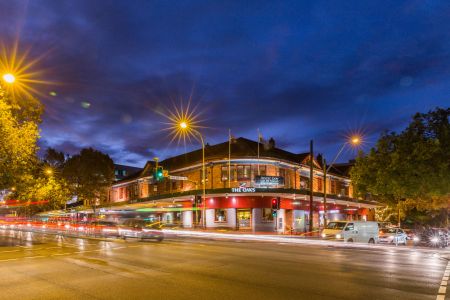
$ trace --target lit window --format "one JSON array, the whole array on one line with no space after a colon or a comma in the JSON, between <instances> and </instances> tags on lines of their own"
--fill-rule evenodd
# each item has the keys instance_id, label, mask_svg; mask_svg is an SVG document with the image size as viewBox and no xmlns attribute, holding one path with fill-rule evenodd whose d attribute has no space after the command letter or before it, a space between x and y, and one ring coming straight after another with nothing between
<instances>
[{"instance_id":1,"label":"lit window","mask_svg":"<svg viewBox=\"0 0 450 300\"><path fill-rule=\"evenodd\" d=\"M265 222L272 222L273 220L273 210L269 208L263 208L262 211L262 221Z\"/></svg>"},{"instance_id":2,"label":"lit window","mask_svg":"<svg viewBox=\"0 0 450 300\"><path fill-rule=\"evenodd\" d=\"M250 180L251 176L251 166L240 165L238 166L237 167L237 179L240 180Z\"/></svg>"},{"instance_id":3,"label":"lit window","mask_svg":"<svg viewBox=\"0 0 450 300\"><path fill-rule=\"evenodd\" d=\"M215 222L226 222L226 210L224 209L215 209Z\"/></svg>"}]
</instances>

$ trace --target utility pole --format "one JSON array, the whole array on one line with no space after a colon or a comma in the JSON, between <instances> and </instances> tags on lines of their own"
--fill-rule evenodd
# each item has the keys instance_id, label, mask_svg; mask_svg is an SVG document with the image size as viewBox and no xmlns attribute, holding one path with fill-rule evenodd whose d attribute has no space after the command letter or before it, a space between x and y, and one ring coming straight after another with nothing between
<instances>
[{"instance_id":1,"label":"utility pole","mask_svg":"<svg viewBox=\"0 0 450 300\"><path fill-rule=\"evenodd\" d=\"M312 232L313 230L313 195L313 164L314 159L313 146L313 140L311 140L310 143L310 179L309 186L310 192L309 211L309 232Z\"/></svg>"},{"instance_id":2,"label":"utility pole","mask_svg":"<svg viewBox=\"0 0 450 300\"><path fill-rule=\"evenodd\" d=\"M325 229L327 225L327 170L326 161L323 157L322 163L323 162L324 181L323 188L324 186L323 199L324 212L323 215L323 225Z\"/></svg>"}]
</instances>

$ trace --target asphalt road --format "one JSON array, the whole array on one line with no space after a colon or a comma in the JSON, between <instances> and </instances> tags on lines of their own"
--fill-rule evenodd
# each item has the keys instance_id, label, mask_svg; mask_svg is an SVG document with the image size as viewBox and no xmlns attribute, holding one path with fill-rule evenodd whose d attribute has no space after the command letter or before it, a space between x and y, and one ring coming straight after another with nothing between
<instances>
[{"instance_id":1,"label":"asphalt road","mask_svg":"<svg viewBox=\"0 0 450 300\"><path fill-rule=\"evenodd\" d=\"M212 240L189 238L170 238L161 243L130 241L108 241L68 238L27 233L0 231L0 299L305 299L442 299L437 297L448 261L449 252L445 250L423 250L390 247L371 249L363 249L310 245L284 244L269 242Z\"/></svg>"}]
</instances>

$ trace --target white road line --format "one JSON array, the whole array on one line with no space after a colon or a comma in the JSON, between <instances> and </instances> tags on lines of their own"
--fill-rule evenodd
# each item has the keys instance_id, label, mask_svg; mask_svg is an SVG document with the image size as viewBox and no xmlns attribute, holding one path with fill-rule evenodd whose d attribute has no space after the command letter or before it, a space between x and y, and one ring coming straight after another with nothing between
<instances>
[{"instance_id":1,"label":"white road line","mask_svg":"<svg viewBox=\"0 0 450 300\"><path fill-rule=\"evenodd\" d=\"M0 260L1 262L12 261L18 260L18 258L13 258L11 259L4 259Z\"/></svg>"},{"instance_id":2,"label":"white road line","mask_svg":"<svg viewBox=\"0 0 450 300\"><path fill-rule=\"evenodd\" d=\"M448 282L449 278L450 268L450 261L448 261L443 277L438 291L438 296L437 294L436 300L445 300Z\"/></svg>"},{"instance_id":3,"label":"white road line","mask_svg":"<svg viewBox=\"0 0 450 300\"><path fill-rule=\"evenodd\" d=\"M32 256L30 257L25 257L23 258L30 259L39 258L46 257L44 256Z\"/></svg>"}]
</instances>

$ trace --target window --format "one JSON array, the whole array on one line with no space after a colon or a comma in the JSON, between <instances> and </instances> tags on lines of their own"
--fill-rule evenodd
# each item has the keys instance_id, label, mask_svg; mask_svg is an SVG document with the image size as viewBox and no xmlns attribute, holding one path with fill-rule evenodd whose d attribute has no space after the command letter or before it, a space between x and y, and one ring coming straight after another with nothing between
<instances>
[{"instance_id":1,"label":"window","mask_svg":"<svg viewBox=\"0 0 450 300\"><path fill-rule=\"evenodd\" d=\"M172 181L172 190L176 190L177 188L177 182L176 181Z\"/></svg>"},{"instance_id":2,"label":"window","mask_svg":"<svg viewBox=\"0 0 450 300\"><path fill-rule=\"evenodd\" d=\"M215 209L215 217L214 221L217 222L226 222L226 213L227 213L225 209Z\"/></svg>"},{"instance_id":3,"label":"window","mask_svg":"<svg viewBox=\"0 0 450 300\"><path fill-rule=\"evenodd\" d=\"M336 194L337 188L337 183L336 181L331 179L330 182L330 190L331 194Z\"/></svg>"},{"instance_id":4,"label":"window","mask_svg":"<svg viewBox=\"0 0 450 300\"><path fill-rule=\"evenodd\" d=\"M301 189L309 189L309 178L305 176L300 176L300 185Z\"/></svg>"},{"instance_id":5,"label":"window","mask_svg":"<svg viewBox=\"0 0 450 300\"><path fill-rule=\"evenodd\" d=\"M123 197L123 188L119 188L119 199L122 199Z\"/></svg>"},{"instance_id":6,"label":"window","mask_svg":"<svg viewBox=\"0 0 450 300\"><path fill-rule=\"evenodd\" d=\"M354 230L354 224L352 223L348 223L345 229L345 231L350 231Z\"/></svg>"},{"instance_id":7,"label":"window","mask_svg":"<svg viewBox=\"0 0 450 300\"><path fill-rule=\"evenodd\" d=\"M227 166L222 166L221 169L221 179L222 181L226 181L228 180L229 172L229 167ZM233 180L234 176L234 166L233 168L232 166L230 171L232 180Z\"/></svg>"},{"instance_id":8,"label":"window","mask_svg":"<svg viewBox=\"0 0 450 300\"><path fill-rule=\"evenodd\" d=\"M269 208L263 208L262 211L262 221L265 222L272 222L273 220L273 210Z\"/></svg>"},{"instance_id":9,"label":"window","mask_svg":"<svg viewBox=\"0 0 450 300\"><path fill-rule=\"evenodd\" d=\"M116 169L114 172L116 176L119 175L119 170Z\"/></svg>"},{"instance_id":10,"label":"window","mask_svg":"<svg viewBox=\"0 0 450 300\"><path fill-rule=\"evenodd\" d=\"M317 178L317 189L318 191L322 191L323 187L323 179L321 178Z\"/></svg>"},{"instance_id":11,"label":"window","mask_svg":"<svg viewBox=\"0 0 450 300\"><path fill-rule=\"evenodd\" d=\"M240 180L250 180L251 178L251 167L247 165L241 165L237 166L237 179Z\"/></svg>"},{"instance_id":12,"label":"window","mask_svg":"<svg viewBox=\"0 0 450 300\"><path fill-rule=\"evenodd\" d=\"M266 165L259 165L259 175L258 172L258 165L256 164L257 165L253 165L253 170L254 176L259 176L257 175L265 176L266 174Z\"/></svg>"}]
</instances>

